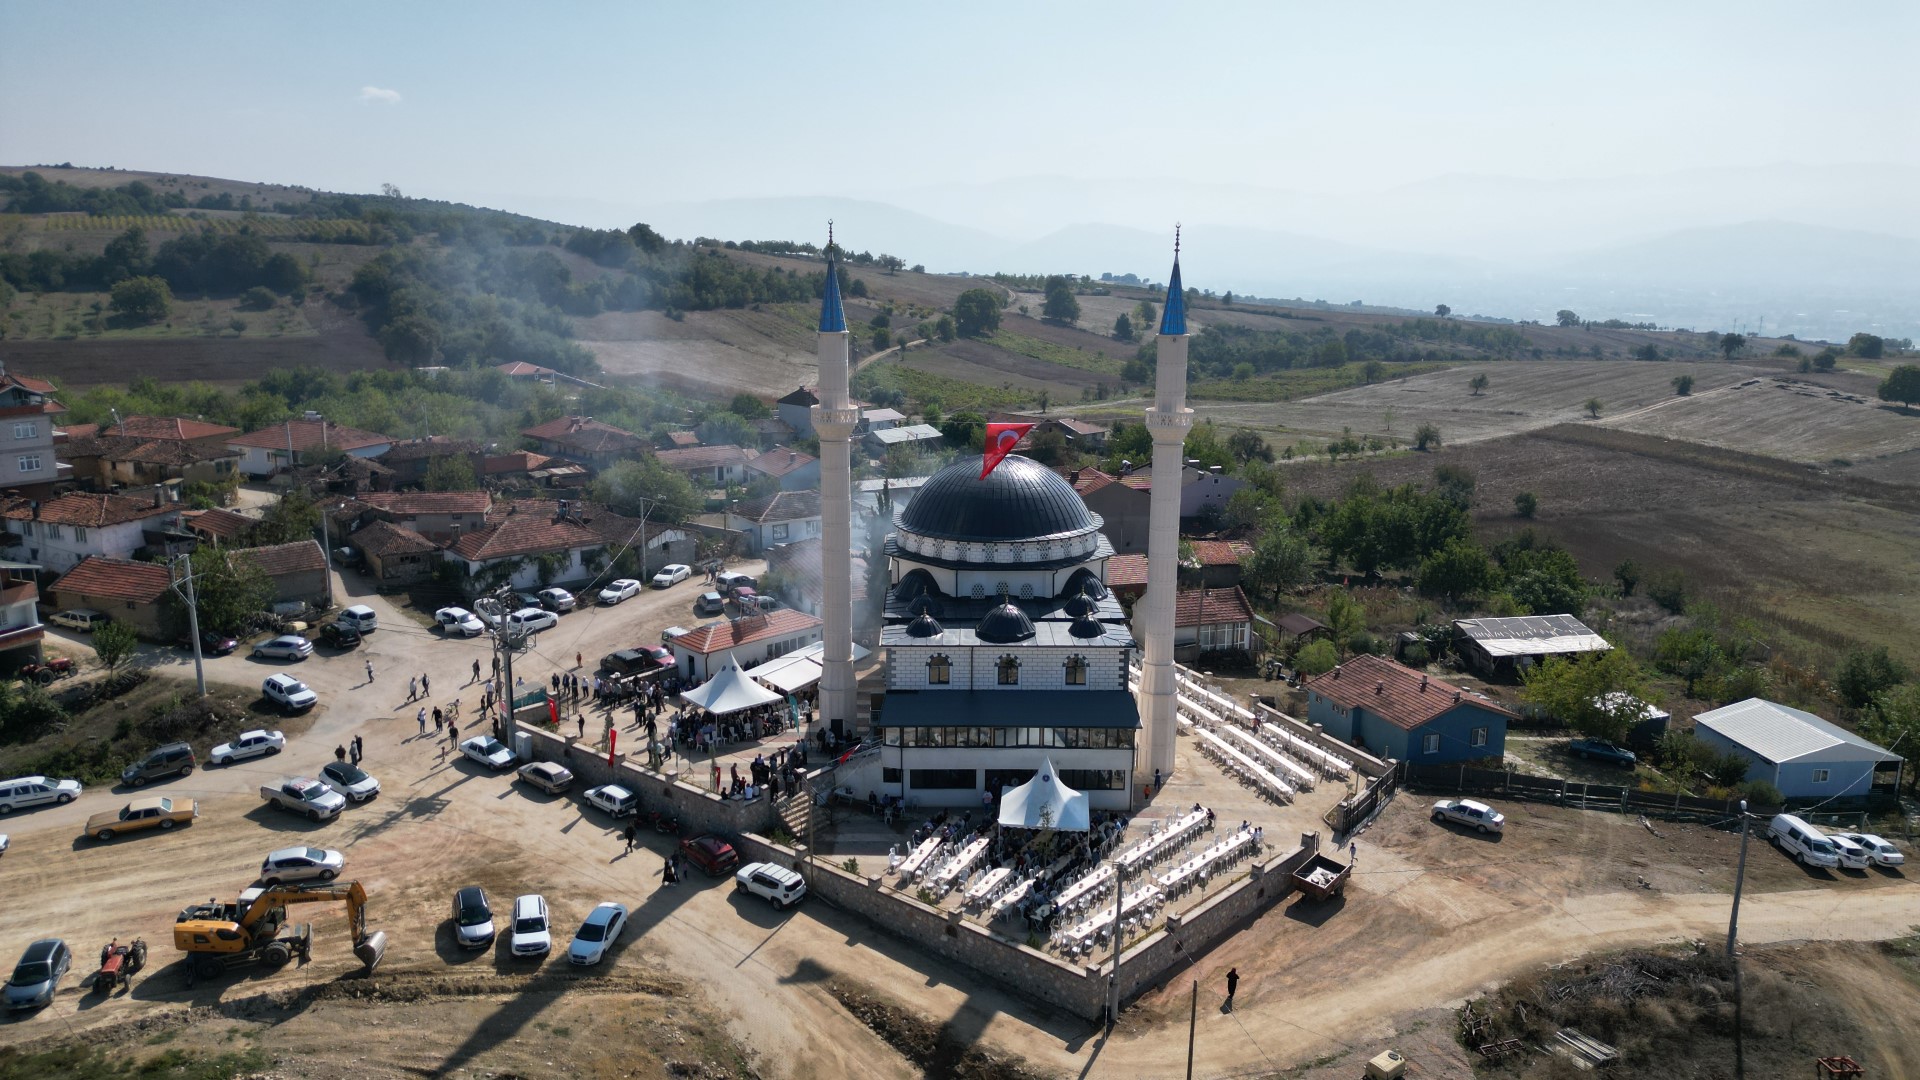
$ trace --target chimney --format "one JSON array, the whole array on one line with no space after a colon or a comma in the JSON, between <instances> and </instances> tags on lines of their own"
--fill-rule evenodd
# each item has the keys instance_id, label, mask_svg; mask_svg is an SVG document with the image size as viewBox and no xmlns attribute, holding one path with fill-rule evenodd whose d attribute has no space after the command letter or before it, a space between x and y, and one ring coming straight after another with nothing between
<instances>
[{"instance_id":1,"label":"chimney","mask_svg":"<svg viewBox=\"0 0 1920 1080\"><path fill-rule=\"evenodd\" d=\"M1426 674L1422 674L1420 682L1420 689L1423 693L1428 688L1428 677Z\"/></svg>"},{"instance_id":2,"label":"chimney","mask_svg":"<svg viewBox=\"0 0 1920 1080\"><path fill-rule=\"evenodd\" d=\"M797 452L790 449L788 452L788 463L791 464L797 460Z\"/></svg>"},{"instance_id":3,"label":"chimney","mask_svg":"<svg viewBox=\"0 0 1920 1080\"><path fill-rule=\"evenodd\" d=\"M1336 665L1332 670L1332 678L1336 680L1340 677L1341 671L1341 665Z\"/></svg>"},{"instance_id":4,"label":"chimney","mask_svg":"<svg viewBox=\"0 0 1920 1080\"><path fill-rule=\"evenodd\" d=\"M1375 691L1378 696L1384 694L1384 681L1378 681L1376 685Z\"/></svg>"},{"instance_id":5,"label":"chimney","mask_svg":"<svg viewBox=\"0 0 1920 1080\"><path fill-rule=\"evenodd\" d=\"M41 502L38 500L31 500L32 519L36 521L40 520L41 516Z\"/></svg>"},{"instance_id":6,"label":"chimney","mask_svg":"<svg viewBox=\"0 0 1920 1080\"><path fill-rule=\"evenodd\" d=\"M1456 689L1453 693L1453 701L1456 703L1460 702L1462 697L1462 692Z\"/></svg>"},{"instance_id":7,"label":"chimney","mask_svg":"<svg viewBox=\"0 0 1920 1080\"><path fill-rule=\"evenodd\" d=\"M152 488L153 507L157 509L165 506L165 488L163 484L156 483Z\"/></svg>"}]
</instances>

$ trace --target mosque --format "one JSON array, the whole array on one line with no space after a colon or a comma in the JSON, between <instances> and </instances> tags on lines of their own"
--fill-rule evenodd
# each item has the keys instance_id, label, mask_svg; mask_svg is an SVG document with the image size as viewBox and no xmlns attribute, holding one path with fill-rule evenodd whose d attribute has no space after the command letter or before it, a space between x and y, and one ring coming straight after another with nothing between
<instances>
[{"instance_id":1,"label":"mosque","mask_svg":"<svg viewBox=\"0 0 1920 1080\"><path fill-rule=\"evenodd\" d=\"M889 584L881 630L885 683L871 721L882 745L871 789L925 807L979 807L987 797L1029 780L1050 759L1064 785L1086 793L1093 808L1126 809L1138 805L1145 787L1172 774L1174 749L1173 606L1178 538L1178 485L1155 486L1150 507L1148 592L1142 602L1147 642L1136 641L1121 605L1106 586L1106 568L1114 550L1095 515L1065 479L1032 459L1010 454L983 476L984 458L975 454L941 469L895 517L885 546ZM820 404L813 408L822 446L823 530L848 529L850 460L840 426L851 430L845 322L835 270L830 267L819 327ZM1178 475L1192 412L1185 405L1187 338L1177 246L1160 329L1156 402L1147 412L1157 475ZM852 560L827 559L824 574L822 716L850 724L854 714L849 603ZM849 537L827 535L823 552L850 551ZM1129 690L1129 669L1138 660L1145 673L1138 693Z\"/></svg>"}]
</instances>

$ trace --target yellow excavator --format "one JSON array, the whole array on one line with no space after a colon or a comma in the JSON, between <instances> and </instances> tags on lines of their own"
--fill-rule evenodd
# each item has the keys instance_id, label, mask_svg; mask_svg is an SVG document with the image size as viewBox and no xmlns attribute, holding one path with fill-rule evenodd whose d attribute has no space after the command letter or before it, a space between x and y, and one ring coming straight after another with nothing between
<instances>
[{"instance_id":1,"label":"yellow excavator","mask_svg":"<svg viewBox=\"0 0 1920 1080\"><path fill-rule=\"evenodd\" d=\"M174 945L192 960L191 977L213 977L230 967L257 962L279 967L296 957L309 959L313 932L310 924L287 922L288 905L344 900L347 906L354 953L370 974L387 949L385 932L367 933L365 920L366 890L356 881L256 887L244 891L236 903L228 904L215 900L182 910L174 927Z\"/></svg>"}]
</instances>

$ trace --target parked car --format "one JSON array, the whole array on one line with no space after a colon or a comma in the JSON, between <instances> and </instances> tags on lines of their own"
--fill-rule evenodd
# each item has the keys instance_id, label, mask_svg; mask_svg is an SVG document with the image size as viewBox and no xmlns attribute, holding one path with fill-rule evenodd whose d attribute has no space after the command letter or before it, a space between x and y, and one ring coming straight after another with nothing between
<instances>
[{"instance_id":1,"label":"parked car","mask_svg":"<svg viewBox=\"0 0 1920 1080\"><path fill-rule=\"evenodd\" d=\"M225 656L235 651L238 647L239 641L232 636L209 631L201 633L199 637L202 656ZM191 640L186 647L191 648Z\"/></svg>"},{"instance_id":2,"label":"parked car","mask_svg":"<svg viewBox=\"0 0 1920 1080\"><path fill-rule=\"evenodd\" d=\"M255 658L304 659L313 653L313 645L309 640L297 634L284 634L257 644L253 646L250 655Z\"/></svg>"},{"instance_id":3,"label":"parked car","mask_svg":"<svg viewBox=\"0 0 1920 1080\"><path fill-rule=\"evenodd\" d=\"M479 736L463 741L460 745L461 753L495 771L503 770L512 766L515 760L513 753L505 746L492 736Z\"/></svg>"},{"instance_id":4,"label":"parked car","mask_svg":"<svg viewBox=\"0 0 1920 1080\"><path fill-rule=\"evenodd\" d=\"M341 610L335 618L336 623L354 629L363 636L378 629L377 613L371 607L364 605L353 605Z\"/></svg>"},{"instance_id":5,"label":"parked car","mask_svg":"<svg viewBox=\"0 0 1920 1080\"><path fill-rule=\"evenodd\" d=\"M510 635L522 636L536 633L558 626L558 616L554 613L538 607L527 607L514 612L507 617L507 629Z\"/></svg>"},{"instance_id":6,"label":"parked car","mask_svg":"<svg viewBox=\"0 0 1920 1080\"><path fill-rule=\"evenodd\" d=\"M513 591L512 595L515 610L527 608L543 608L544 606L538 593L529 591Z\"/></svg>"},{"instance_id":7,"label":"parked car","mask_svg":"<svg viewBox=\"0 0 1920 1080\"><path fill-rule=\"evenodd\" d=\"M1453 800L1439 800L1433 805L1431 816L1436 823L1454 823L1470 827L1481 833L1503 832L1504 816L1485 804L1475 800L1465 799Z\"/></svg>"},{"instance_id":8,"label":"parked car","mask_svg":"<svg viewBox=\"0 0 1920 1080\"><path fill-rule=\"evenodd\" d=\"M709 834L682 841L679 847L680 852L710 876L717 876L733 869L739 865L739 858L732 846L718 837Z\"/></svg>"},{"instance_id":9,"label":"parked car","mask_svg":"<svg viewBox=\"0 0 1920 1080\"><path fill-rule=\"evenodd\" d=\"M628 909L619 903L604 902L596 906L576 933L568 951L568 959L571 964L586 966L598 964L616 941L626 922Z\"/></svg>"},{"instance_id":10,"label":"parked car","mask_svg":"<svg viewBox=\"0 0 1920 1080\"><path fill-rule=\"evenodd\" d=\"M318 702L317 694L301 681L285 674L274 674L262 682L262 695L283 708L286 712L295 713L312 708Z\"/></svg>"},{"instance_id":11,"label":"parked car","mask_svg":"<svg viewBox=\"0 0 1920 1080\"><path fill-rule=\"evenodd\" d=\"M1866 849L1840 834L1828 834L1827 841L1834 846L1839 865L1843 868L1865 870L1871 865L1872 859Z\"/></svg>"},{"instance_id":12,"label":"parked car","mask_svg":"<svg viewBox=\"0 0 1920 1080\"><path fill-rule=\"evenodd\" d=\"M1608 741L1594 738L1575 738L1569 742L1568 749L1575 757L1584 760L1594 759L1631 768L1637 764L1637 755L1632 751L1618 746Z\"/></svg>"},{"instance_id":13,"label":"parked car","mask_svg":"<svg viewBox=\"0 0 1920 1080\"><path fill-rule=\"evenodd\" d=\"M336 761L326 765L320 773L327 785L356 803L366 802L380 793L380 782L358 766L346 761Z\"/></svg>"},{"instance_id":14,"label":"parked car","mask_svg":"<svg viewBox=\"0 0 1920 1080\"><path fill-rule=\"evenodd\" d=\"M663 589L689 579L693 573L691 567L684 564L668 564L655 574L651 580L652 587Z\"/></svg>"},{"instance_id":15,"label":"parked car","mask_svg":"<svg viewBox=\"0 0 1920 1080\"><path fill-rule=\"evenodd\" d=\"M755 589L749 586L739 586L731 593L729 598L743 614L758 610L759 595Z\"/></svg>"},{"instance_id":16,"label":"parked car","mask_svg":"<svg viewBox=\"0 0 1920 1080\"><path fill-rule=\"evenodd\" d=\"M90 633L110 620L109 616L101 612L89 609L70 609L56 613L48 618L51 623L85 633Z\"/></svg>"},{"instance_id":17,"label":"parked car","mask_svg":"<svg viewBox=\"0 0 1920 1080\"><path fill-rule=\"evenodd\" d=\"M715 591L709 591L701 594L694 603L694 613L699 615L721 614L725 609L725 601L721 594Z\"/></svg>"},{"instance_id":18,"label":"parked car","mask_svg":"<svg viewBox=\"0 0 1920 1080\"><path fill-rule=\"evenodd\" d=\"M530 785L549 794L561 794L569 788L574 780L574 774L563 766L550 762L538 761L522 766L518 771L518 777Z\"/></svg>"},{"instance_id":19,"label":"parked car","mask_svg":"<svg viewBox=\"0 0 1920 1080\"><path fill-rule=\"evenodd\" d=\"M748 864L739 868L735 873L736 891L747 893L767 899L776 911L783 910L802 899L806 893L806 885L801 875L789 868L765 862Z\"/></svg>"},{"instance_id":20,"label":"parked car","mask_svg":"<svg viewBox=\"0 0 1920 1080\"><path fill-rule=\"evenodd\" d=\"M510 951L515 956L543 956L551 949L550 918L546 901L539 894L528 894L517 898L514 905L513 926L510 942Z\"/></svg>"},{"instance_id":21,"label":"parked car","mask_svg":"<svg viewBox=\"0 0 1920 1080\"><path fill-rule=\"evenodd\" d=\"M59 939L43 939L32 942L22 955L5 987L4 1000L9 1010L23 1010L41 1007L51 1003L61 981L71 968L72 954L65 942Z\"/></svg>"},{"instance_id":22,"label":"parked car","mask_svg":"<svg viewBox=\"0 0 1920 1080\"><path fill-rule=\"evenodd\" d=\"M470 610L456 606L448 606L435 611L435 622L447 636L473 637L486 633L486 626Z\"/></svg>"},{"instance_id":23,"label":"parked car","mask_svg":"<svg viewBox=\"0 0 1920 1080\"><path fill-rule=\"evenodd\" d=\"M675 666L675 660L671 651L662 646L640 646L638 651L644 653L659 668L670 668Z\"/></svg>"},{"instance_id":24,"label":"parked car","mask_svg":"<svg viewBox=\"0 0 1920 1080\"><path fill-rule=\"evenodd\" d=\"M344 569L351 569L364 568L365 562L363 553L356 547L349 545L344 545L333 548L333 559L335 563Z\"/></svg>"},{"instance_id":25,"label":"parked car","mask_svg":"<svg viewBox=\"0 0 1920 1080\"><path fill-rule=\"evenodd\" d=\"M492 944L496 935L493 912L484 890L478 886L469 886L458 889L453 898L452 916L456 945L466 949L484 949Z\"/></svg>"},{"instance_id":26,"label":"parked car","mask_svg":"<svg viewBox=\"0 0 1920 1080\"><path fill-rule=\"evenodd\" d=\"M339 623L330 623L321 627L319 633L322 640L331 647L342 650L350 649L359 645L363 639L359 631L348 625Z\"/></svg>"},{"instance_id":27,"label":"parked car","mask_svg":"<svg viewBox=\"0 0 1920 1080\"><path fill-rule=\"evenodd\" d=\"M0 816L16 810L47 804L63 805L78 797L83 792L83 785L77 780L70 779L54 780L44 776L34 775L0 782Z\"/></svg>"},{"instance_id":28,"label":"parked car","mask_svg":"<svg viewBox=\"0 0 1920 1080\"><path fill-rule=\"evenodd\" d=\"M210 752L210 763L214 765L226 765L249 758L278 754L285 747L285 735L277 730L256 729L244 732L229 742L217 745Z\"/></svg>"},{"instance_id":29,"label":"parked car","mask_svg":"<svg viewBox=\"0 0 1920 1080\"><path fill-rule=\"evenodd\" d=\"M757 594L755 598L755 606L762 611L770 611L777 610L785 606L784 602L777 597L764 594Z\"/></svg>"},{"instance_id":30,"label":"parked car","mask_svg":"<svg viewBox=\"0 0 1920 1080\"><path fill-rule=\"evenodd\" d=\"M309 847L294 847L275 851L269 854L263 862L259 879L261 883L270 886L311 881L331 881L344 870L344 854L338 850Z\"/></svg>"},{"instance_id":31,"label":"parked car","mask_svg":"<svg viewBox=\"0 0 1920 1080\"><path fill-rule=\"evenodd\" d=\"M757 580L750 575L743 573L728 571L722 571L715 576L716 589L723 594L728 594L741 587L757 587Z\"/></svg>"},{"instance_id":32,"label":"parked car","mask_svg":"<svg viewBox=\"0 0 1920 1080\"><path fill-rule=\"evenodd\" d=\"M539 591L537 596L541 605L557 613L564 613L574 610L577 605L577 599L568 590L558 587L548 587Z\"/></svg>"},{"instance_id":33,"label":"parked car","mask_svg":"<svg viewBox=\"0 0 1920 1080\"><path fill-rule=\"evenodd\" d=\"M322 781L309 777L295 776L281 778L260 788L260 795L265 801L281 808L306 817L312 821L328 820L338 816L347 805L347 799Z\"/></svg>"},{"instance_id":34,"label":"parked car","mask_svg":"<svg viewBox=\"0 0 1920 1080\"><path fill-rule=\"evenodd\" d=\"M599 603L610 605L617 604L638 594L642 588L640 582L632 579L615 579L599 592Z\"/></svg>"},{"instance_id":35,"label":"parked car","mask_svg":"<svg viewBox=\"0 0 1920 1080\"><path fill-rule=\"evenodd\" d=\"M1867 852L1873 864L1884 867L1892 867L1904 865L1904 854L1891 843L1877 835L1854 832L1836 834L1857 845Z\"/></svg>"},{"instance_id":36,"label":"parked car","mask_svg":"<svg viewBox=\"0 0 1920 1080\"><path fill-rule=\"evenodd\" d=\"M137 788L154 779L174 776L183 777L192 773L197 764L197 759L191 744L184 742L174 742L157 747L132 764L122 770L121 777L124 784Z\"/></svg>"},{"instance_id":37,"label":"parked car","mask_svg":"<svg viewBox=\"0 0 1920 1080\"><path fill-rule=\"evenodd\" d=\"M190 824L197 816L197 803L191 799L176 800L164 797L150 797L132 801L117 811L108 811L90 816L85 829L86 834L104 842L122 834L156 828L166 830L183 823Z\"/></svg>"},{"instance_id":38,"label":"parked car","mask_svg":"<svg viewBox=\"0 0 1920 1080\"><path fill-rule=\"evenodd\" d=\"M638 796L632 791L617 784L607 784L590 789L584 793L585 800L590 804L597 807L616 819L637 814L639 806Z\"/></svg>"},{"instance_id":39,"label":"parked car","mask_svg":"<svg viewBox=\"0 0 1920 1080\"><path fill-rule=\"evenodd\" d=\"M659 642L664 646L670 644L673 639L691 633L690 629L680 626L671 626L662 631Z\"/></svg>"},{"instance_id":40,"label":"parked car","mask_svg":"<svg viewBox=\"0 0 1920 1080\"><path fill-rule=\"evenodd\" d=\"M605 670L624 675L649 670L654 662L645 650L641 648L615 650L601 658L600 665Z\"/></svg>"},{"instance_id":41,"label":"parked car","mask_svg":"<svg viewBox=\"0 0 1920 1080\"><path fill-rule=\"evenodd\" d=\"M1831 868L1839 864L1838 850L1823 833L1794 815L1778 813L1768 824L1768 837L1775 845L1805 866Z\"/></svg>"}]
</instances>

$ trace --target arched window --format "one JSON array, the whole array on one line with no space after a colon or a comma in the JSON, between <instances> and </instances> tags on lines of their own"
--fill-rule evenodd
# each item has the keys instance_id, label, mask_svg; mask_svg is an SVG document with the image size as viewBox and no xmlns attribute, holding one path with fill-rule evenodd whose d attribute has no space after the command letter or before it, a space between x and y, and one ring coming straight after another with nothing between
<instances>
[{"instance_id":1,"label":"arched window","mask_svg":"<svg viewBox=\"0 0 1920 1080\"><path fill-rule=\"evenodd\" d=\"M927 660L927 681L929 685L948 685L951 681L951 664L949 656L936 654Z\"/></svg>"},{"instance_id":2,"label":"arched window","mask_svg":"<svg viewBox=\"0 0 1920 1080\"><path fill-rule=\"evenodd\" d=\"M998 684L1004 686L1013 686L1019 684L1019 660L1010 655L1000 657L997 664Z\"/></svg>"},{"instance_id":3,"label":"arched window","mask_svg":"<svg viewBox=\"0 0 1920 1080\"><path fill-rule=\"evenodd\" d=\"M970 594L975 599L983 599L986 595L986 590L983 583L976 583L971 586Z\"/></svg>"},{"instance_id":4,"label":"arched window","mask_svg":"<svg viewBox=\"0 0 1920 1080\"><path fill-rule=\"evenodd\" d=\"M1065 663L1065 683L1070 686L1085 686L1087 682L1088 663L1084 656L1075 655L1068 658Z\"/></svg>"},{"instance_id":5,"label":"arched window","mask_svg":"<svg viewBox=\"0 0 1920 1080\"><path fill-rule=\"evenodd\" d=\"M1019 594L1024 599L1032 599L1034 596L1034 588L1031 583L1020 585Z\"/></svg>"}]
</instances>

